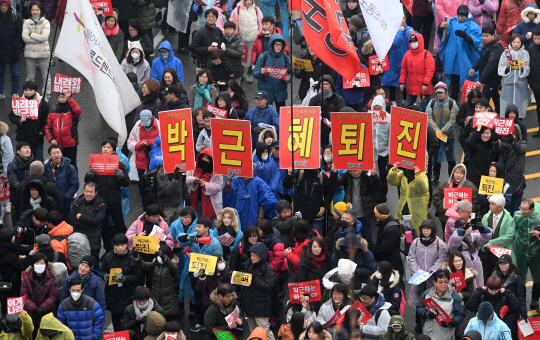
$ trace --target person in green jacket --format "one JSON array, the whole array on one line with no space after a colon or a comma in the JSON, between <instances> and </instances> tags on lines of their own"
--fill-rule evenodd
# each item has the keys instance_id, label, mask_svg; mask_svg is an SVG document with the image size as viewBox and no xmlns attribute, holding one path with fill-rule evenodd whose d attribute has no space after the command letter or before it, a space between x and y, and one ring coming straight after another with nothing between
<instances>
[{"instance_id":1,"label":"person in green jacket","mask_svg":"<svg viewBox=\"0 0 540 340\"><path fill-rule=\"evenodd\" d=\"M531 310L539 308L540 287L540 203L536 203L531 199L526 198L522 200L520 210L514 214L515 228L515 253L516 263L520 275L523 279L527 277L528 270L530 270L533 282L532 293L532 297L530 307Z\"/></svg>"},{"instance_id":2,"label":"person in green jacket","mask_svg":"<svg viewBox=\"0 0 540 340\"><path fill-rule=\"evenodd\" d=\"M39 331L37 336L35 340L75 340L74 335L70 328L61 323L58 319L54 317L53 313L49 313L42 318Z\"/></svg>"},{"instance_id":3,"label":"person in green jacket","mask_svg":"<svg viewBox=\"0 0 540 340\"><path fill-rule=\"evenodd\" d=\"M485 283L486 283L490 273L496 268L499 258L490 251L493 245L511 250L512 261L515 262L516 258L513 248L514 235L515 229L515 221L509 212L505 208L506 200L503 194L495 194L488 198L490 213L485 214L482 219L482 224L493 231L491 240L481 248L479 255L482 265Z\"/></svg>"},{"instance_id":4,"label":"person in green jacket","mask_svg":"<svg viewBox=\"0 0 540 340\"><path fill-rule=\"evenodd\" d=\"M8 314L4 316L0 322L0 338L4 340L27 340L31 338L34 327L30 316L24 310L17 314Z\"/></svg>"},{"instance_id":5,"label":"person in green jacket","mask_svg":"<svg viewBox=\"0 0 540 340\"><path fill-rule=\"evenodd\" d=\"M388 331L381 336L380 340L415 340L415 336L407 331L405 319L400 315L393 315L390 319L388 326Z\"/></svg>"},{"instance_id":6,"label":"person in green jacket","mask_svg":"<svg viewBox=\"0 0 540 340\"><path fill-rule=\"evenodd\" d=\"M419 228L421 224L426 218L428 214L429 194L429 181L425 172L421 172L419 168L415 166L415 170L408 169L398 170L399 162L396 162L388 173L387 178L389 184L393 186L399 187L400 193L400 198L396 209L395 218L401 220L404 207L407 204L409 212L412 216L412 223L416 228L418 233L420 234Z\"/></svg>"}]
</instances>

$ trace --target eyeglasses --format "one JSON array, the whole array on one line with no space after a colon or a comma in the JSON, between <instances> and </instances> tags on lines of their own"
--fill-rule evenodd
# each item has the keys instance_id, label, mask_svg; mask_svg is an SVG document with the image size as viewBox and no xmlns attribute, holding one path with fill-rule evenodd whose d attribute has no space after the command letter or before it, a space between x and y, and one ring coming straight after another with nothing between
<instances>
[{"instance_id":1,"label":"eyeglasses","mask_svg":"<svg viewBox=\"0 0 540 340\"><path fill-rule=\"evenodd\" d=\"M259 237L256 235L250 235L249 238L252 239L256 239Z\"/></svg>"}]
</instances>

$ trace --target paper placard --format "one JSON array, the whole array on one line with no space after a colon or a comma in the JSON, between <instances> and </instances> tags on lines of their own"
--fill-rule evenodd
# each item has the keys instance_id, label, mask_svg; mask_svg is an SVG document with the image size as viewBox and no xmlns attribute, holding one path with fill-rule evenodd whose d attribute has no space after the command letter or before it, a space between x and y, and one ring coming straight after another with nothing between
<instances>
[{"instance_id":1,"label":"paper placard","mask_svg":"<svg viewBox=\"0 0 540 340\"><path fill-rule=\"evenodd\" d=\"M513 134L514 130L514 119L501 119L497 118L494 120L495 126L495 132L499 135L506 135Z\"/></svg>"},{"instance_id":2,"label":"paper placard","mask_svg":"<svg viewBox=\"0 0 540 340\"><path fill-rule=\"evenodd\" d=\"M141 253L150 254L155 254L158 250L159 252L159 246L158 237L156 236L133 236L133 249Z\"/></svg>"},{"instance_id":3,"label":"paper placard","mask_svg":"<svg viewBox=\"0 0 540 340\"><path fill-rule=\"evenodd\" d=\"M441 325L442 321L446 322L450 322L452 320L448 315L433 299L434 298L429 298L422 301L422 302L427 308L429 310L433 312L437 315L435 319L438 324Z\"/></svg>"},{"instance_id":4,"label":"paper placard","mask_svg":"<svg viewBox=\"0 0 540 340\"><path fill-rule=\"evenodd\" d=\"M233 312L226 316L225 319L227 323L229 326L235 324L238 319L239 319L240 314L240 310L238 306L238 304L233 311Z\"/></svg>"},{"instance_id":5,"label":"paper placard","mask_svg":"<svg viewBox=\"0 0 540 340\"><path fill-rule=\"evenodd\" d=\"M337 170L364 170L368 171L374 168L376 159L374 157L373 113L378 111L374 111L366 113L341 113L331 112L332 125L332 140L333 162Z\"/></svg>"},{"instance_id":6,"label":"paper placard","mask_svg":"<svg viewBox=\"0 0 540 340\"><path fill-rule=\"evenodd\" d=\"M458 291L459 291L466 287L465 279L463 273L464 272L460 270L455 273L452 273L450 276L449 284L451 284L455 286L455 290Z\"/></svg>"},{"instance_id":7,"label":"paper placard","mask_svg":"<svg viewBox=\"0 0 540 340\"><path fill-rule=\"evenodd\" d=\"M436 131L436 135L438 139L439 139L445 143L447 142L447 140L448 136L444 134L443 134L441 130L437 129Z\"/></svg>"},{"instance_id":8,"label":"paper placard","mask_svg":"<svg viewBox=\"0 0 540 340\"><path fill-rule=\"evenodd\" d=\"M234 284L246 286L250 286L252 278L252 274L243 272L235 271L233 271L231 278L231 283Z\"/></svg>"},{"instance_id":9,"label":"paper placard","mask_svg":"<svg viewBox=\"0 0 540 340\"><path fill-rule=\"evenodd\" d=\"M90 3L93 9L95 10L96 14L99 14L97 9L101 8L103 9L103 13L101 13L105 16L109 16L112 15L112 8L111 0L90 0Z\"/></svg>"},{"instance_id":10,"label":"paper placard","mask_svg":"<svg viewBox=\"0 0 540 340\"><path fill-rule=\"evenodd\" d=\"M17 297L7 298L7 310L8 314L17 314L23 311L26 298L26 294L25 296Z\"/></svg>"},{"instance_id":11,"label":"paper placard","mask_svg":"<svg viewBox=\"0 0 540 340\"><path fill-rule=\"evenodd\" d=\"M338 319L340 319L341 315L339 308L330 320L323 325L322 324L323 329L327 329L335 325Z\"/></svg>"},{"instance_id":12,"label":"paper placard","mask_svg":"<svg viewBox=\"0 0 540 340\"><path fill-rule=\"evenodd\" d=\"M343 89L350 89L354 87L369 87L370 85L369 70L368 68L362 68L360 72L357 73L354 79L349 80L343 77Z\"/></svg>"},{"instance_id":13,"label":"paper placard","mask_svg":"<svg viewBox=\"0 0 540 340\"><path fill-rule=\"evenodd\" d=\"M5 177L0 176L0 201L6 200L10 199L10 195L9 180Z\"/></svg>"},{"instance_id":14,"label":"paper placard","mask_svg":"<svg viewBox=\"0 0 540 340\"><path fill-rule=\"evenodd\" d=\"M418 285L422 283L431 277L431 273L427 272L423 270L420 269L416 272L415 272L413 276L409 279L408 283L414 285Z\"/></svg>"},{"instance_id":15,"label":"paper placard","mask_svg":"<svg viewBox=\"0 0 540 340\"><path fill-rule=\"evenodd\" d=\"M499 246L492 245L489 251L499 258L503 255L506 254L511 255L512 252L513 251Z\"/></svg>"},{"instance_id":16,"label":"paper placard","mask_svg":"<svg viewBox=\"0 0 540 340\"><path fill-rule=\"evenodd\" d=\"M320 284L320 280L312 280L312 281L293 283L288 283L290 299L291 304L297 304L301 303L301 300L304 294L309 294L310 298L310 302L320 301L321 299Z\"/></svg>"},{"instance_id":17,"label":"paper placard","mask_svg":"<svg viewBox=\"0 0 540 340\"><path fill-rule=\"evenodd\" d=\"M158 240L158 242L164 241L166 238L166 236L163 229L157 225L154 225L152 231L148 236L157 236Z\"/></svg>"},{"instance_id":18,"label":"paper placard","mask_svg":"<svg viewBox=\"0 0 540 340\"><path fill-rule=\"evenodd\" d=\"M189 272L197 272L201 269L204 269L206 275L212 275L214 274L217 262L217 257L213 256L200 254L196 253L192 253L190 258L189 267Z\"/></svg>"},{"instance_id":19,"label":"paper placard","mask_svg":"<svg viewBox=\"0 0 540 340\"><path fill-rule=\"evenodd\" d=\"M473 117L473 123L472 127L475 128L477 127L479 122L481 122L481 125L489 128L493 128L495 124L495 120L497 117L497 113L495 112L489 112L486 111L482 112L476 112Z\"/></svg>"},{"instance_id":20,"label":"paper placard","mask_svg":"<svg viewBox=\"0 0 540 340\"><path fill-rule=\"evenodd\" d=\"M466 200L472 203L472 188L444 188L444 209L451 209L454 204L458 202L458 199Z\"/></svg>"},{"instance_id":21,"label":"paper placard","mask_svg":"<svg viewBox=\"0 0 540 340\"><path fill-rule=\"evenodd\" d=\"M235 242L236 238L228 233L227 231L226 233L222 235L217 237L218 241L224 246L229 246Z\"/></svg>"},{"instance_id":22,"label":"paper placard","mask_svg":"<svg viewBox=\"0 0 540 340\"><path fill-rule=\"evenodd\" d=\"M248 61L249 46L245 45L244 44L244 49L242 57L242 63L247 63Z\"/></svg>"},{"instance_id":23,"label":"paper placard","mask_svg":"<svg viewBox=\"0 0 540 340\"><path fill-rule=\"evenodd\" d=\"M287 78L288 69L286 68L276 68L265 66L267 73L263 75L269 76L275 79L279 79L284 80Z\"/></svg>"},{"instance_id":24,"label":"paper placard","mask_svg":"<svg viewBox=\"0 0 540 340\"><path fill-rule=\"evenodd\" d=\"M219 119L226 119L228 114L228 111L212 105L208 103L206 105L206 109L210 112L214 113L215 117Z\"/></svg>"},{"instance_id":25,"label":"paper placard","mask_svg":"<svg viewBox=\"0 0 540 340\"><path fill-rule=\"evenodd\" d=\"M108 285L116 285L118 284L117 279L117 275L118 271L122 272L120 268L111 268L109 278Z\"/></svg>"},{"instance_id":26,"label":"paper placard","mask_svg":"<svg viewBox=\"0 0 540 340\"><path fill-rule=\"evenodd\" d=\"M380 65L383 71L385 71L389 70L388 57L386 55L381 64L380 60L379 62L379 57L376 55L369 57L369 73L370 75L374 75L379 73L377 69L380 63Z\"/></svg>"},{"instance_id":27,"label":"paper placard","mask_svg":"<svg viewBox=\"0 0 540 340\"><path fill-rule=\"evenodd\" d=\"M486 176L481 176L481 180L479 189L478 193L480 194L489 195L502 194L503 190L504 183L504 179L503 178L499 178Z\"/></svg>"},{"instance_id":28,"label":"paper placard","mask_svg":"<svg viewBox=\"0 0 540 340\"><path fill-rule=\"evenodd\" d=\"M95 174L102 175L115 175L115 170L119 168L119 155L90 154L90 168L94 169Z\"/></svg>"},{"instance_id":29,"label":"paper placard","mask_svg":"<svg viewBox=\"0 0 540 340\"><path fill-rule=\"evenodd\" d=\"M535 333L535 332L531 324L531 320L530 318L528 323L524 320L522 320L518 321L519 333L520 339L527 337ZM532 339L533 339L533 337L529 338Z\"/></svg>"},{"instance_id":30,"label":"paper placard","mask_svg":"<svg viewBox=\"0 0 540 340\"><path fill-rule=\"evenodd\" d=\"M183 172L195 170L195 157L193 137L191 108L159 112L159 119L161 142L161 148L163 155L163 166L165 174L174 173L176 169Z\"/></svg>"},{"instance_id":31,"label":"paper placard","mask_svg":"<svg viewBox=\"0 0 540 340\"><path fill-rule=\"evenodd\" d=\"M386 120L387 114L385 111L381 111L369 110L367 111L373 114L372 119L374 124L386 124L387 122L387 118Z\"/></svg>"},{"instance_id":32,"label":"paper placard","mask_svg":"<svg viewBox=\"0 0 540 340\"><path fill-rule=\"evenodd\" d=\"M29 100L25 98L16 97L12 97L12 109L15 116L25 116L29 119L34 119L34 120L38 119L39 113L39 100Z\"/></svg>"},{"instance_id":33,"label":"paper placard","mask_svg":"<svg viewBox=\"0 0 540 340\"><path fill-rule=\"evenodd\" d=\"M461 96L461 104L465 102L466 101L469 94L476 86L476 82L468 80L464 80Z\"/></svg>"},{"instance_id":34,"label":"paper placard","mask_svg":"<svg viewBox=\"0 0 540 340\"><path fill-rule=\"evenodd\" d=\"M103 340L130 340L129 335L129 331L125 330L125 331L114 332L114 333L103 334Z\"/></svg>"},{"instance_id":35,"label":"paper placard","mask_svg":"<svg viewBox=\"0 0 540 340\"><path fill-rule=\"evenodd\" d=\"M292 59L292 64L293 68L300 70L304 70L308 72L314 72L314 71L311 60L300 59L296 58L293 54Z\"/></svg>"},{"instance_id":36,"label":"paper placard","mask_svg":"<svg viewBox=\"0 0 540 340\"><path fill-rule=\"evenodd\" d=\"M61 93L70 92L73 94L79 94L81 86L82 81L82 77L71 77L67 76L57 73L55 76L54 82L52 90L54 92ZM105 3L107 1L102 1ZM109 1L110 4L110 0Z\"/></svg>"},{"instance_id":37,"label":"paper placard","mask_svg":"<svg viewBox=\"0 0 540 340\"><path fill-rule=\"evenodd\" d=\"M363 306L359 300L357 300L351 305L349 309L356 309L361 312L360 313L361 323L365 324L366 323L372 318L372 316L368 310ZM336 324L339 325L343 322L345 317L345 313L343 313L340 318L336 321Z\"/></svg>"}]
</instances>

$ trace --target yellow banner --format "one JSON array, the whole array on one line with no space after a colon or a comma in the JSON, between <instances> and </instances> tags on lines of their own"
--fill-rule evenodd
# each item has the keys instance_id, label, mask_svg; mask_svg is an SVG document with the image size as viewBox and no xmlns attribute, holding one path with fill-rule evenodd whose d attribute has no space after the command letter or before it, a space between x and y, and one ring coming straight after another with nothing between
<instances>
[{"instance_id":1,"label":"yellow banner","mask_svg":"<svg viewBox=\"0 0 540 340\"><path fill-rule=\"evenodd\" d=\"M201 269L204 269L206 275L212 275L214 274L217 262L217 257L213 256L206 255L194 253L191 253L191 256L189 264L189 272L197 272Z\"/></svg>"},{"instance_id":2,"label":"yellow banner","mask_svg":"<svg viewBox=\"0 0 540 340\"><path fill-rule=\"evenodd\" d=\"M108 285L116 285L118 284L117 279L117 272L121 272L122 270L119 268L111 268L110 270L110 274L109 278Z\"/></svg>"},{"instance_id":3,"label":"yellow banner","mask_svg":"<svg viewBox=\"0 0 540 340\"><path fill-rule=\"evenodd\" d=\"M232 284L236 284L246 286L250 286L252 278L252 274L243 272L233 271L231 281Z\"/></svg>"},{"instance_id":4,"label":"yellow banner","mask_svg":"<svg viewBox=\"0 0 540 340\"><path fill-rule=\"evenodd\" d=\"M436 135L439 139L445 143L447 142L447 137L448 139L447 135L444 135L438 128L436 131Z\"/></svg>"},{"instance_id":5,"label":"yellow banner","mask_svg":"<svg viewBox=\"0 0 540 340\"><path fill-rule=\"evenodd\" d=\"M313 72L314 70L312 64L310 60L299 59L293 56L292 59L293 68L300 70L304 70L308 72Z\"/></svg>"},{"instance_id":6,"label":"yellow banner","mask_svg":"<svg viewBox=\"0 0 540 340\"><path fill-rule=\"evenodd\" d=\"M502 194L503 190L504 183L504 179L502 178L497 178L485 176L481 176L481 180L479 189L478 193L480 194L489 195Z\"/></svg>"},{"instance_id":7,"label":"yellow banner","mask_svg":"<svg viewBox=\"0 0 540 340\"><path fill-rule=\"evenodd\" d=\"M134 250L141 253L150 254L154 254L159 250L158 237L156 236L133 236L133 240Z\"/></svg>"}]
</instances>

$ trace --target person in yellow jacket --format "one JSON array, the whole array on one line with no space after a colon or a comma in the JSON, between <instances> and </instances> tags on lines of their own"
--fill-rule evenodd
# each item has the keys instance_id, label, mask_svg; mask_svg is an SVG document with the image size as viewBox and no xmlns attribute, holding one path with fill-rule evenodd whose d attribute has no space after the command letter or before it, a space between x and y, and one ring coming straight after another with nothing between
<instances>
[{"instance_id":1,"label":"person in yellow jacket","mask_svg":"<svg viewBox=\"0 0 540 340\"><path fill-rule=\"evenodd\" d=\"M31 338L34 327L31 318L25 310L24 310L17 314L8 314L4 316L0 322L0 339L5 340L27 340Z\"/></svg>"},{"instance_id":2,"label":"person in yellow jacket","mask_svg":"<svg viewBox=\"0 0 540 340\"><path fill-rule=\"evenodd\" d=\"M415 170L406 169L402 170L398 170L399 162L396 162L387 176L388 183L393 186L399 187L400 197L395 214L395 219L401 219L403 210L406 203L410 213L412 216L412 223L413 223L420 235L419 229L420 225L424 221L428 214L429 194L429 182L425 172L421 172L419 168L415 166Z\"/></svg>"},{"instance_id":3,"label":"person in yellow jacket","mask_svg":"<svg viewBox=\"0 0 540 340\"><path fill-rule=\"evenodd\" d=\"M37 336L35 340L75 340L74 334L68 327L61 323L58 319L54 317L53 313L49 313L44 316L41 321L40 328Z\"/></svg>"}]
</instances>

